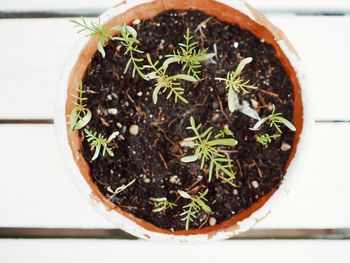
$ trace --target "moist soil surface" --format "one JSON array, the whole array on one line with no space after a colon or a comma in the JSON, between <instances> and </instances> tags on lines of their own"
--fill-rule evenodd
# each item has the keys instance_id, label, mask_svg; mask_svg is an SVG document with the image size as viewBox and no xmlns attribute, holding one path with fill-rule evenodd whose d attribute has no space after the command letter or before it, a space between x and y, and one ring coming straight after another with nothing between
<instances>
[{"instance_id":1,"label":"moist soil surface","mask_svg":"<svg viewBox=\"0 0 350 263\"><path fill-rule=\"evenodd\" d=\"M203 62L200 75L203 79L195 84L184 81L180 82L185 89L184 97L190 102L186 105L180 101L175 104L173 98L166 100L166 94L160 94L156 106L152 101L152 92L155 80L147 82L137 75L133 79L131 72L123 73L128 57L124 55L124 47L117 41L110 41L105 48L106 54L105 58L96 52L82 82L87 95L87 106L92 112L93 117L86 128L104 134L107 138L113 131L119 131L120 135L109 144L114 153L114 157L100 155L95 161L91 161L93 154L85 138L83 142L83 153L91 169L91 175L101 191L108 199L112 196L107 190L109 185L113 190L136 179L132 185L110 200L124 210L161 228L180 231L186 227L181 219L182 208L189 200L179 197L177 190L183 190L193 195L208 189L207 202L213 213L208 215L200 211L196 220L190 224L190 229L201 228L227 220L251 206L267 193L278 187L284 175L286 163L290 154L294 133L282 126L283 135L266 147L256 142L256 135L265 133L274 134L275 130L265 123L260 131L249 130L257 121L239 111L230 114L227 104L227 92L224 82L218 82L215 77L225 77L228 71L234 71L243 58L252 57L253 61L244 68L241 77L260 89L239 95L240 104L247 103L262 117L269 115L273 103L287 120L293 121L293 92L290 80L283 67L277 58L273 47L237 25L231 25L197 11L180 11L172 10L161 14L150 20L134 22L133 27L137 30L140 43L139 48L156 60L164 61L165 55L173 53L179 43L184 43L184 34L189 27L200 49L208 48L208 52L216 52L214 59ZM190 116L194 117L197 123L201 123L204 128L212 127L215 135L226 126L233 132L233 136L238 142L237 146L226 149L234 165L232 169L237 175L232 184L223 182L214 176L208 183L208 166L201 170L199 161L187 164L180 161L181 156L193 154L193 149L181 147L180 142L185 138L194 136L192 131L188 130ZM152 198L167 197L169 201L176 202L177 206L160 213L153 212L154 206ZM182 65L172 64L168 70L169 75L181 73ZM139 130L137 135L131 135L129 129L131 125L137 125Z\"/></svg>"}]
</instances>

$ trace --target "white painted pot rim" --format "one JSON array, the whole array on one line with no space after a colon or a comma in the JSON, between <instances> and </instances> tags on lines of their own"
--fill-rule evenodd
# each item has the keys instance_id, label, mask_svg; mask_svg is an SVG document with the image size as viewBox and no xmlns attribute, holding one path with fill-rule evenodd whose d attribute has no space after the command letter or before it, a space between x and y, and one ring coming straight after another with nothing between
<instances>
[{"instance_id":1,"label":"white painted pot rim","mask_svg":"<svg viewBox=\"0 0 350 263\"><path fill-rule=\"evenodd\" d=\"M216 240L225 239L234 236L251 228L261 219L271 212L276 205L288 194L292 184L300 172L309 148L309 137L311 126L311 120L309 109L309 103L305 100L309 97L307 93L305 77L300 60L288 47L284 40L279 40L278 43L294 68L300 84L302 95L304 118L303 128L296 153L288 168L281 185L264 205L253 213L247 218L237 223L239 227L231 231L219 231L212 235L203 234L189 235L177 235L160 233L147 230L138 224L114 210L107 209L103 203L91 197L91 189L83 177L74 160L73 156L68 140L66 126L65 108L67 97L67 88L70 74L77 60L82 49L88 44L89 39L85 37L81 37L74 49L65 68L57 95L55 118L55 126L62 156L69 173L77 186L88 202L103 216L119 228L131 234L141 238L147 238L151 240L163 240L196 243L212 240ZM153 0L129 0L107 11L100 16L101 23L103 23L135 6L149 2L153 2ZM252 20L257 21L244 2L239 0L216 0L222 3L237 10L251 18Z\"/></svg>"}]
</instances>

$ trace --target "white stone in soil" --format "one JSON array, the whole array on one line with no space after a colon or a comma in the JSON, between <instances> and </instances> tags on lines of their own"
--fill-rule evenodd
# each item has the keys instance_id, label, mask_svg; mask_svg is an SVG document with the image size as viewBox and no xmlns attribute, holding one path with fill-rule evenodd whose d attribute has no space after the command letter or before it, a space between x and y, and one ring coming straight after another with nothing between
<instances>
[{"instance_id":1,"label":"white stone in soil","mask_svg":"<svg viewBox=\"0 0 350 263\"><path fill-rule=\"evenodd\" d=\"M135 19L132 23L133 25L137 25L141 23L141 20L139 19Z\"/></svg>"},{"instance_id":2,"label":"white stone in soil","mask_svg":"<svg viewBox=\"0 0 350 263\"><path fill-rule=\"evenodd\" d=\"M256 188L255 189L259 187L259 183L258 182L254 180L254 181L251 182L251 185L254 187L252 188Z\"/></svg>"},{"instance_id":3,"label":"white stone in soil","mask_svg":"<svg viewBox=\"0 0 350 263\"><path fill-rule=\"evenodd\" d=\"M283 142L281 146L281 150L283 151L287 151L291 149L291 145L287 143Z\"/></svg>"},{"instance_id":4,"label":"white stone in soil","mask_svg":"<svg viewBox=\"0 0 350 263\"><path fill-rule=\"evenodd\" d=\"M215 219L217 218L211 217L209 219L209 225L212 226L216 225L217 220Z\"/></svg>"},{"instance_id":5,"label":"white stone in soil","mask_svg":"<svg viewBox=\"0 0 350 263\"><path fill-rule=\"evenodd\" d=\"M129 129L129 133L134 136L138 135L139 131L139 126L135 124L134 124L132 125L131 125Z\"/></svg>"},{"instance_id":6,"label":"white stone in soil","mask_svg":"<svg viewBox=\"0 0 350 263\"><path fill-rule=\"evenodd\" d=\"M107 110L108 114L115 115L119 112L118 111L116 108L110 108Z\"/></svg>"}]
</instances>

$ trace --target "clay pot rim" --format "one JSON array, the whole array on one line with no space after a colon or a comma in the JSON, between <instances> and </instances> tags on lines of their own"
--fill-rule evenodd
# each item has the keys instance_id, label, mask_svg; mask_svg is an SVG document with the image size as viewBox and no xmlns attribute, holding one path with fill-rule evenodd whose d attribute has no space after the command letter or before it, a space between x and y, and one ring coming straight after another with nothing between
<instances>
[{"instance_id":1,"label":"clay pot rim","mask_svg":"<svg viewBox=\"0 0 350 263\"><path fill-rule=\"evenodd\" d=\"M266 20L263 26L270 31L277 30L274 35L278 34L282 34L282 39L276 41L291 65L296 74L298 83L300 87L303 118L302 124L303 130L298 143L292 147L297 147L297 151L288 168L279 188L273 193L262 203L262 207L259 208L247 217L240 220L229 228L225 227L220 229L220 224L215 228L211 231L208 231L204 234L196 234L201 231L194 230L186 232L177 230L175 234L167 231L158 231L156 227L152 230L144 226L150 223L132 216L126 216L122 213L118 212L111 206L106 204L106 199L94 192L81 173L73 157L67 134L66 123L66 114L65 107L67 99L67 86L70 81L71 73L81 54L81 52L91 40L90 38L80 37L79 41L73 50L72 57L66 67L57 96L55 119L55 125L63 158L71 176L79 189L92 206L98 211L107 219L125 231L142 238L164 240L170 240L196 242L218 239L222 239L234 236L249 229L261 219L270 213L271 209L280 199L288 193L291 182L295 176L288 176L292 173L297 174L301 167L300 162L301 161L300 152L305 152L307 142L305 134L310 131L308 104L305 100L306 92L303 72L300 60L295 51L290 45L281 32ZM107 22L116 16L123 13L133 7L143 4L154 2L167 2L163 0L134 0L132 1L125 1L104 13L101 17L101 23ZM261 14L242 1L224 0L213 1L214 2L219 2L239 11L257 23L261 25L261 19L266 19Z\"/></svg>"}]
</instances>

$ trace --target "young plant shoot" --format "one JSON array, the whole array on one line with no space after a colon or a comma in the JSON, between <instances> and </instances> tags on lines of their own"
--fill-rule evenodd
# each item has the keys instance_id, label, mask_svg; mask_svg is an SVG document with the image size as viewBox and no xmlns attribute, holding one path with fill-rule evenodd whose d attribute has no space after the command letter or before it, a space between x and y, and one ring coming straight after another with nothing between
<instances>
[{"instance_id":1,"label":"young plant shoot","mask_svg":"<svg viewBox=\"0 0 350 263\"><path fill-rule=\"evenodd\" d=\"M296 129L292 123L282 116L282 113L275 113L275 105L272 105L272 110L271 114L259 120L254 126L251 130L259 130L261 127L265 122L269 122L270 123L270 127L274 127L277 131L278 133L282 133L281 126L280 124L282 124L286 126L288 128L293 131L297 130Z\"/></svg>"},{"instance_id":2,"label":"young plant shoot","mask_svg":"<svg viewBox=\"0 0 350 263\"><path fill-rule=\"evenodd\" d=\"M153 103L156 104L158 99L158 94L168 91L167 99L173 96L175 103L179 100L185 103L189 103L183 96L184 92L184 88L178 86L181 84L176 80L185 80L191 82L195 82L197 81L193 76L184 74L177 74L169 77L166 73L167 68L163 66L157 68L159 61L153 63L151 58L149 54L146 55L149 65L145 67L152 69L153 71L146 76L150 79L156 79L156 83L152 95Z\"/></svg>"},{"instance_id":3,"label":"young plant shoot","mask_svg":"<svg viewBox=\"0 0 350 263\"><path fill-rule=\"evenodd\" d=\"M118 131L112 133L108 138L108 139L104 137L101 133L97 135L97 132L93 132L87 129L84 129L87 139L90 145L90 148L92 151L95 150L95 152L92 158L93 162L99 155L102 147L102 156L105 156L106 152L111 156L115 156L112 150L108 145L119 133Z\"/></svg>"},{"instance_id":4,"label":"young plant shoot","mask_svg":"<svg viewBox=\"0 0 350 263\"><path fill-rule=\"evenodd\" d=\"M282 135L279 133L275 133L277 134L270 135L266 133L264 134L259 135L256 137L256 141L262 145L266 147L268 147L266 146L272 142L272 139L276 140L277 139Z\"/></svg>"},{"instance_id":5,"label":"young plant shoot","mask_svg":"<svg viewBox=\"0 0 350 263\"><path fill-rule=\"evenodd\" d=\"M183 206L183 213L179 214L182 216L181 221L185 221L185 229L187 230L189 229L189 225L198 215L201 210L208 214L212 212L211 208L204 202L209 201L204 197L208 194L208 189L207 189L202 193L198 193L197 195L193 196L189 195L186 191L177 190L181 197L182 197L191 201L187 204L188 205Z\"/></svg>"},{"instance_id":6,"label":"young plant shoot","mask_svg":"<svg viewBox=\"0 0 350 263\"><path fill-rule=\"evenodd\" d=\"M249 57L242 60L241 61L234 72L228 72L227 75L226 79L224 78L214 78L219 81L224 81L226 85L226 89L228 90L228 105L230 112L234 112L236 109L236 105L238 104L237 97L237 93L249 93L248 89L254 89L258 88L252 85L248 85L249 81L250 80L243 80L240 76L245 66L251 62L253 58Z\"/></svg>"},{"instance_id":7,"label":"young plant shoot","mask_svg":"<svg viewBox=\"0 0 350 263\"><path fill-rule=\"evenodd\" d=\"M113 37L113 39L118 40L120 40L122 44L125 48L126 50L124 54L129 56L130 57L126 65L124 72L124 74L127 72L131 65L132 65L132 77L136 77L135 76L136 71L140 76L141 77L146 80L149 80L147 76L143 73L143 66L140 66L144 60L144 58L139 58L135 57L136 54L140 54L145 53L138 48L139 41L137 38L137 32L133 27L125 25L121 25L123 26L118 26L111 28L114 30L120 31L120 36L116 37Z\"/></svg>"},{"instance_id":8,"label":"young plant shoot","mask_svg":"<svg viewBox=\"0 0 350 263\"><path fill-rule=\"evenodd\" d=\"M154 198L150 199L154 202L154 207L155 207L152 211L156 213L160 212L164 212L165 211L169 208L171 209L175 206L177 206L177 204L170 202L167 199L167 197L162 197L160 198Z\"/></svg>"},{"instance_id":9,"label":"young plant shoot","mask_svg":"<svg viewBox=\"0 0 350 263\"><path fill-rule=\"evenodd\" d=\"M87 99L88 98L83 97L83 93L85 93L85 91L83 91L83 85L81 80L79 85L78 92L78 96L72 94L73 97L78 100L78 102L74 101L72 102L75 104L75 108L72 111L69 116L69 121L70 127L68 131L70 133L71 133L76 130L78 130L86 126L91 119L92 115L90 110L88 109L84 103Z\"/></svg>"},{"instance_id":10,"label":"young plant shoot","mask_svg":"<svg viewBox=\"0 0 350 263\"><path fill-rule=\"evenodd\" d=\"M184 34L185 43L179 43L179 48L171 55L166 55L167 59L164 62L163 66L166 68L172 63L178 63L183 65L183 71L187 70L187 74L192 76L198 80L200 79L199 75L202 61L208 60L215 56L215 53L207 53L207 49L201 50L196 50L198 42L192 42L193 37L190 33L189 27L187 28L185 36Z\"/></svg>"},{"instance_id":11,"label":"young plant shoot","mask_svg":"<svg viewBox=\"0 0 350 263\"><path fill-rule=\"evenodd\" d=\"M229 138L217 139L211 140L212 131L212 127L208 128L202 133L199 131L203 124L196 125L193 117L191 117L190 122L191 126L186 128L193 131L195 135L194 137L186 138L183 145L190 144L194 145L195 151L193 155L186 156L181 158L181 161L187 163L199 160L201 161L200 168L203 169L206 162L209 161L209 176L208 180L210 183L214 169L216 177L224 180L232 182L235 178L235 174L231 170L232 164L232 160L224 154L219 151L218 147L223 146L229 146L231 147L237 145L238 142L233 138ZM226 176L226 177L221 176L221 172Z\"/></svg>"},{"instance_id":12,"label":"young plant shoot","mask_svg":"<svg viewBox=\"0 0 350 263\"><path fill-rule=\"evenodd\" d=\"M218 134L214 136L216 137L214 138L225 138L227 136L233 136L233 133L229 128L225 127L224 129L220 130Z\"/></svg>"},{"instance_id":13,"label":"young plant shoot","mask_svg":"<svg viewBox=\"0 0 350 263\"><path fill-rule=\"evenodd\" d=\"M109 186L107 187L107 191L112 194L108 199L109 200L113 199L116 195L120 193L133 184L136 180L137 179L134 179L131 181L126 185L125 184L119 187L117 187L114 191L111 186Z\"/></svg>"},{"instance_id":14,"label":"young plant shoot","mask_svg":"<svg viewBox=\"0 0 350 263\"><path fill-rule=\"evenodd\" d=\"M113 40L112 34L111 33L116 30L112 29L109 29L106 24L101 24L99 19L97 22L90 21L90 26L88 23L82 16L81 19L81 23L80 21L74 19L68 20L74 24L74 27L79 28L78 33L87 31L85 32L89 33L85 36L97 36L98 38L98 45L97 47L102 56L105 57L105 54L104 47L108 42L109 40Z\"/></svg>"}]
</instances>

